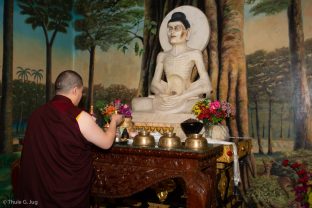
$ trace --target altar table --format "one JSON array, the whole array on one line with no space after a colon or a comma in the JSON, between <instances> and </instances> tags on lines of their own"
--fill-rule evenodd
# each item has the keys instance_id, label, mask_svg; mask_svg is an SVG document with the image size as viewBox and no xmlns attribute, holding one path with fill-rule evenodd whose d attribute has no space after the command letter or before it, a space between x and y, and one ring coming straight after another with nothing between
<instances>
[{"instance_id":1,"label":"altar table","mask_svg":"<svg viewBox=\"0 0 312 208\"><path fill-rule=\"evenodd\" d=\"M216 159L222 154L223 146L212 146L206 150L197 151L182 149L168 150L156 147L143 148L135 147L131 145L115 145L110 150L103 150L95 148L93 154L96 177L92 187L91 195L96 197L111 198L116 198L127 197L139 192L161 181L172 178L181 178L185 181L187 200L187 207L194 208L216 207L216 191L217 187L216 174Z\"/></svg>"}]
</instances>

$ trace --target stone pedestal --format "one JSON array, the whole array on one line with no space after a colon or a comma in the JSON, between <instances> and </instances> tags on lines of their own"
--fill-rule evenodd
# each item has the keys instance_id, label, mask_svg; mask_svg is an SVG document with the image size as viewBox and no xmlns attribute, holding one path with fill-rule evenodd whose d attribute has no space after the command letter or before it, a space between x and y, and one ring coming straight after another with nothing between
<instances>
[{"instance_id":1,"label":"stone pedestal","mask_svg":"<svg viewBox=\"0 0 312 208\"><path fill-rule=\"evenodd\" d=\"M186 137L180 126L180 123L186 120L191 118L195 119L195 116L192 114L168 114L153 113L137 112L133 112L132 116L132 120L137 128L144 127L151 131L159 131L160 133L164 133L161 131L172 130L173 127L173 132L175 132L177 136L181 138L181 141L185 141Z\"/></svg>"}]
</instances>

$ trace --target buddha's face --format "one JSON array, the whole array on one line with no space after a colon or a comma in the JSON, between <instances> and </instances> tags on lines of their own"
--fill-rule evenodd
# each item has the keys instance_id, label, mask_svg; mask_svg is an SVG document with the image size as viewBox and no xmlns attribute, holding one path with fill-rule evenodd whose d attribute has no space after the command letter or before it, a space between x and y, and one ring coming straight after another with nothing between
<instances>
[{"instance_id":1,"label":"buddha's face","mask_svg":"<svg viewBox=\"0 0 312 208\"><path fill-rule=\"evenodd\" d=\"M167 30L169 42L173 45L175 44L184 43L187 41L188 31L185 27L181 22L177 21L178 22L172 22L168 23Z\"/></svg>"}]
</instances>

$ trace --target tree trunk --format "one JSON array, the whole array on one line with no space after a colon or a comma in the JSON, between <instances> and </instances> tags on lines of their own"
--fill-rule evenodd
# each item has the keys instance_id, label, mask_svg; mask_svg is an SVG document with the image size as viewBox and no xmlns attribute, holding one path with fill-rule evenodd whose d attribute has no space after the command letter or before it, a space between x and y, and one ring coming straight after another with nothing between
<instances>
[{"instance_id":1,"label":"tree trunk","mask_svg":"<svg viewBox=\"0 0 312 208\"><path fill-rule=\"evenodd\" d=\"M219 98L217 98L217 94L219 75L219 51L218 47L219 43L218 38L218 17L217 6L215 0L205 0L205 13L209 21L210 31L210 38L207 50L208 54L208 64L209 76L211 81L212 89L211 99L214 100Z\"/></svg>"},{"instance_id":2,"label":"tree trunk","mask_svg":"<svg viewBox=\"0 0 312 208\"><path fill-rule=\"evenodd\" d=\"M272 107L272 99L270 94L269 99L269 111L268 126L268 153L270 156L273 152L272 150L271 131L272 126L271 125Z\"/></svg>"},{"instance_id":3,"label":"tree trunk","mask_svg":"<svg viewBox=\"0 0 312 208\"><path fill-rule=\"evenodd\" d=\"M251 131L251 137L255 138L254 137L255 135L254 131L253 118L253 113L251 108L250 111L250 117Z\"/></svg>"},{"instance_id":4,"label":"tree trunk","mask_svg":"<svg viewBox=\"0 0 312 208\"><path fill-rule=\"evenodd\" d=\"M262 132L262 138L266 137L265 136L265 125L263 121Z\"/></svg>"},{"instance_id":5,"label":"tree trunk","mask_svg":"<svg viewBox=\"0 0 312 208\"><path fill-rule=\"evenodd\" d=\"M306 74L306 70L304 58L304 39L302 17L301 0L291 0L288 8L289 40L290 51L291 67L292 76L294 87L294 94L293 98L294 114L295 144L293 149L308 148L312 148L312 126L311 103L309 91Z\"/></svg>"},{"instance_id":6,"label":"tree trunk","mask_svg":"<svg viewBox=\"0 0 312 208\"><path fill-rule=\"evenodd\" d=\"M47 41L46 48L46 102L48 102L52 97L52 64L52 47Z\"/></svg>"},{"instance_id":7,"label":"tree trunk","mask_svg":"<svg viewBox=\"0 0 312 208\"><path fill-rule=\"evenodd\" d=\"M161 22L164 16L164 12L165 8L166 0L162 0L156 1L144 0L144 17L146 22L157 22L157 27L156 25L157 30L156 34L152 34L148 29L146 24L144 31L144 53L142 59L141 71L138 90L138 96L148 96L150 89L150 80L154 73L156 65L156 59L161 47L158 39Z\"/></svg>"},{"instance_id":8,"label":"tree trunk","mask_svg":"<svg viewBox=\"0 0 312 208\"><path fill-rule=\"evenodd\" d=\"M24 106L24 102L23 100L20 104L21 108L20 110L19 123L18 121L19 130L21 130L23 125L23 114Z\"/></svg>"},{"instance_id":9,"label":"tree trunk","mask_svg":"<svg viewBox=\"0 0 312 208\"><path fill-rule=\"evenodd\" d=\"M282 104L281 110L280 125L280 137L282 140L283 136L283 120L284 108L284 104Z\"/></svg>"},{"instance_id":10,"label":"tree trunk","mask_svg":"<svg viewBox=\"0 0 312 208\"><path fill-rule=\"evenodd\" d=\"M89 77L88 86L87 103L86 110L89 111L90 111L91 105L93 105L93 97L94 85L93 87L94 81L94 67L95 51L96 47L94 46L93 45L90 49L90 53L89 68Z\"/></svg>"},{"instance_id":11,"label":"tree trunk","mask_svg":"<svg viewBox=\"0 0 312 208\"><path fill-rule=\"evenodd\" d=\"M290 138L291 132L291 121L288 122L288 127L287 138Z\"/></svg>"},{"instance_id":12,"label":"tree trunk","mask_svg":"<svg viewBox=\"0 0 312 208\"><path fill-rule=\"evenodd\" d=\"M13 80L13 12L14 0L4 0L3 19L3 60L2 83L2 91L0 117L0 153L5 153L12 152L13 137L12 133L13 115L13 86L12 88Z\"/></svg>"},{"instance_id":13,"label":"tree trunk","mask_svg":"<svg viewBox=\"0 0 312 208\"><path fill-rule=\"evenodd\" d=\"M219 0L220 6L222 27L221 36L222 34L221 49L221 57L220 80L218 87L219 100L224 101L228 101L236 110L236 115L234 119L230 119L229 122L230 134L237 137L240 136L245 137L249 137L248 122L248 102L247 89L246 68L246 64L243 39L243 18L244 0Z\"/></svg>"},{"instance_id":14,"label":"tree trunk","mask_svg":"<svg viewBox=\"0 0 312 208\"><path fill-rule=\"evenodd\" d=\"M256 118L256 128L257 140L258 144L259 154L264 154L261 142L260 134L260 130L259 115L258 97L256 95L255 97L255 102Z\"/></svg>"}]
</instances>

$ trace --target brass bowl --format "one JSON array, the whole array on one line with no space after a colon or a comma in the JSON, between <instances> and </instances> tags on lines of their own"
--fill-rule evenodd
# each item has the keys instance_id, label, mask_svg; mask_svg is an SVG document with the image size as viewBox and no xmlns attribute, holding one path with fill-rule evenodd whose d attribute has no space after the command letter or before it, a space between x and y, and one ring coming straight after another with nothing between
<instances>
[{"instance_id":1,"label":"brass bowl","mask_svg":"<svg viewBox=\"0 0 312 208\"><path fill-rule=\"evenodd\" d=\"M175 133L171 132L167 132L165 133L164 134L164 135L160 137L158 144L159 147L171 149L173 148L177 148L181 146L181 140L178 136L177 137Z\"/></svg>"},{"instance_id":2,"label":"brass bowl","mask_svg":"<svg viewBox=\"0 0 312 208\"><path fill-rule=\"evenodd\" d=\"M153 136L148 132L143 130L144 131L140 131L134 138L133 141L133 145L135 146L150 147L155 146L155 140Z\"/></svg>"},{"instance_id":3,"label":"brass bowl","mask_svg":"<svg viewBox=\"0 0 312 208\"><path fill-rule=\"evenodd\" d=\"M206 138L203 137L202 134L190 134L185 141L185 146L187 149L200 150L207 149L208 147L208 143L206 139Z\"/></svg>"}]
</instances>

